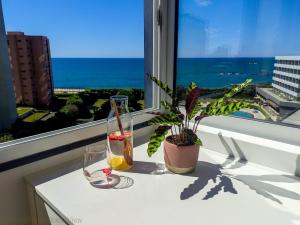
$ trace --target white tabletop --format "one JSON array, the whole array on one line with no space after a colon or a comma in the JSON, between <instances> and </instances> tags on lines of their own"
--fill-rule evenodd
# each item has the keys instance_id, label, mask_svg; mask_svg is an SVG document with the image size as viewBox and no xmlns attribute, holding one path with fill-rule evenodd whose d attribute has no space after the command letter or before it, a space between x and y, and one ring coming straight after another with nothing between
<instances>
[{"instance_id":1,"label":"white tabletop","mask_svg":"<svg viewBox=\"0 0 300 225\"><path fill-rule=\"evenodd\" d=\"M293 176L285 175L281 172L273 170L249 163L241 163L227 159L223 155L207 150L201 149L197 169L192 175L178 175L167 172L163 174L157 174L156 168L161 166L163 162L163 155L161 149L152 158L147 157L145 144L134 149L135 168L130 172L114 172L120 175L126 177L129 184L122 189L101 189L91 186L84 176L81 169L60 176L40 184L35 187L38 194L48 204L62 217L71 224L90 225L151 225L160 224L169 225L190 224L213 225L281 225L300 224L300 179Z\"/></svg>"}]
</instances>

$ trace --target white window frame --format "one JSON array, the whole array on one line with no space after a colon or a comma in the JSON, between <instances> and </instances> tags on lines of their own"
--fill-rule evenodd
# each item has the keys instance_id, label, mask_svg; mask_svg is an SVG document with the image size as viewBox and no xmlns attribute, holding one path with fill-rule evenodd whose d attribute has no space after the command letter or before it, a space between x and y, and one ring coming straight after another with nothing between
<instances>
[{"instance_id":1,"label":"white window frame","mask_svg":"<svg viewBox=\"0 0 300 225\"><path fill-rule=\"evenodd\" d=\"M154 26L149 26L145 27L145 44L152 44L151 49L145 47L145 62L151 62L151 65L145 65L145 72L156 77L172 86L173 84L173 74L174 72L171 66L165 66L168 65L173 65L173 59L174 43L172 44L172 39L174 41L174 32L175 26L169 24L174 23L174 17L175 1L153 0L144 0L145 10L145 24L151 19ZM106 120L94 121L53 131L31 136L3 143L0 144L0 165L9 162L31 156L35 154L40 153L89 139L102 136L106 134ZM161 99L166 99L167 97L161 92L157 86L146 80L145 77L145 98L146 106L153 105L150 108L133 113L134 125L145 123L151 119L154 116L146 112L160 109L159 103ZM162 25L157 22L159 9L162 16ZM138 132L136 132L136 137L138 136ZM174 30L170 29L171 26Z\"/></svg>"}]
</instances>

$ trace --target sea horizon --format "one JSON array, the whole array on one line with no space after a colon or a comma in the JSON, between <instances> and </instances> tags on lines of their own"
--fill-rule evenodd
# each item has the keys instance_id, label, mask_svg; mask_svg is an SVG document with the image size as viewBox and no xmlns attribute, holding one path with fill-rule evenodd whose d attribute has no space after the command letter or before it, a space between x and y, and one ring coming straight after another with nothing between
<instances>
[{"instance_id":1,"label":"sea horizon","mask_svg":"<svg viewBox=\"0 0 300 225\"><path fill-rule=\"evenodd\" d=\"M78 88L82 89L87 88L144 88L144 58L84 58L52 57L54 88ZM199 58L178 58L177 69L177 85L187 86L192 81L197 83L200 87L207 88L219 88L243 82L244 80L249 78L253 80L253 83L271 83L272 79L275 57L203 57Z\"/></svg>"},{"instance_id":2,"label":"sea horizon","mask_svg":"<svg viewBox=\"0 0 300 225\"><path fill-rule=\"evenodd\" d=\"M144 57L51 57L51 59L144 59ZM231 56L229 57L178 57L178 59L204 59L209 58L207 59L214 58L218 59L229 58L274 58L278 56L254 56L256 57L248 56L243 56L235 57Z\"/></svg>"}]
</instances>

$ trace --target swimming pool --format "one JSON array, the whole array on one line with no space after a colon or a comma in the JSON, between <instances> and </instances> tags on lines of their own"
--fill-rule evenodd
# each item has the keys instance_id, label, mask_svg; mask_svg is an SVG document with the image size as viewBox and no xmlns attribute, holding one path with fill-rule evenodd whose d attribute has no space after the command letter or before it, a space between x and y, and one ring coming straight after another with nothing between
<instances>
[{"instance_id":1,"label":"swimming pool","mask_svg":"<svg viewBox=\"0 0 300 225\"><path fill-rule=\"evenodd\" d=\"M231 113L231 115L239 117L248 118L254 118L254 115L253 114L241 111L239 111Z\"/></svg>"}]
</instances>

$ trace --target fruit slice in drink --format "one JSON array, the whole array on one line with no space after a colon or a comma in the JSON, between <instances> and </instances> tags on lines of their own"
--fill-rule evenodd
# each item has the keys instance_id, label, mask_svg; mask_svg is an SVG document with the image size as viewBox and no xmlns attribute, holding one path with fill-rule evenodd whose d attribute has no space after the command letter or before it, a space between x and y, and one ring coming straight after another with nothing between
<instances>
[{"instance_id":1,"label":"fruit slice in drink","mask_svg":"<svg viewBox=\"0 0 300 225\"><path fill-rule=\"evenodd\" d=\"M110 152L109 150L108 163L112 169L117 170L125 170L129 169L132 165L132 146L131 142L132 136L131 132L124 132L124 136L118 131L115 132L111 133L108 137Z\"/></svg>"}]
</instances>

